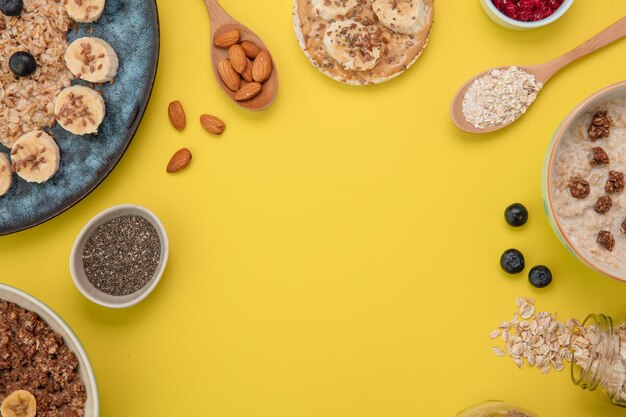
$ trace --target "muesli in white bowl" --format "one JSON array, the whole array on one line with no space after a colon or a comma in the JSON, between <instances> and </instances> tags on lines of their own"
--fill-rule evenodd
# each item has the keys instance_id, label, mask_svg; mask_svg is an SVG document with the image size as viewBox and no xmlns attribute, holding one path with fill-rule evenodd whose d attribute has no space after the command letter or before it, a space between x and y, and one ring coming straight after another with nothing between
<instances>
[{"instance_id":1,"label":"muesli in white bowl","mask_svg":"<svg viewBox=\"0 0 626 417\"><path fill-rule=\"evenodd\" d=\"M626 81L601 91L583 102L566 120L557 133L548 153L544 178L544 195L547 203L548 215L556 232L569 249L583 262L602 273L620 280L626 280L626 194L624 190L626 170Z\"/></svg>"}]
</instances>

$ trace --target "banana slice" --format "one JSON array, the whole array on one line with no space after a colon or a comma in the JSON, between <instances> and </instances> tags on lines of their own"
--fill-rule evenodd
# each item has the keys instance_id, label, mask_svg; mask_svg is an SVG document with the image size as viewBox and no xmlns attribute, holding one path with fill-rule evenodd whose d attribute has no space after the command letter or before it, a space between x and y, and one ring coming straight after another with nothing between
<instances>
[{"instance_id":1,"label":"banana slice","mask_svg":"<svg viewBox=\"0 0 626 417\"><path fill-rule=\"evenodd\" d=\"M66 0L66 10L70 18L79 23L88 23L97 21L102 15L105 5L105 0Z\"/></svg>"},{"instance_id":2,"label":"banana slice","mask_svg":"<svg viewBox=\"0 0 626 417\"><path fill-rule=\"evenodd\" d=\"M321 18L329 21L336 19L340 16L346 16L352 9L358 5L359 0L312 0L312 4L313 8Z\"/></svg>"},{"instance_id":3,"label":"banana slice","mask_svg":"<svg viewBox=\"0 0 626 417\"><path fill-rule=\"evenodd\" d=\"M0 197L7 193L10 188L12 184L13 178L13 174L10 161L7 155L2 153L0 156Z\"/></svg>"},{"instance_id":4,"label":"banana slice","mask_svg":"<svg viewBox=\"0 0 626 417\"><path fill-rule=\"evenodd\" d=\"M349 20L343 21L336 21L330 24L328 30L324 35L323 42L328 54L347 70L364 71L372 69L378 62L381 56L381 42L379 36L375 30L356 22Z\"/></svg>"},{"instance_id":5,"label":"banana slice","mask_svg":"<svg viewBox=\"0 0 626 417\"><path fill-rule=\"evenodd\" d=\"M18 390L13 392L5 398L0 407L1 412L3 417L35 417L36 413L36 408L37 406L35 397L28 391L22 390Z\"/></svg>"},{"instance_id":6,"label":"banana slice","mask_svg":"<svg viewBox=\"0 0 626 417\"><path fill-rule=\"evenodd\" d=\"M386 27L397 33L412 34L420 31L427 24L428 12L424 0L373 0L373 9L382 24Z\"/></svg>"},{"instance_id":7,"label":"banana slice","mask_svg":"<svg viewBox=\"0 0 626 417\"><path fill-rule=\"evenodd\" d=\"M85 37L77 39L71 43L67 49L64 57L66 65L75 76L89 82L96 83L111 82L116 75L119 65L119 61L116 52L108 43L101 39L93 37Z\"/></svg>"},{"instance_id":8,"label":"banana slice","mask_svg":"<svg viewBox=\"0 0 626 417\"><path fill-rule=\"evenodd\" d=\"M54 176L58 170L60 161L60 154L58 146L52 137L43 131L32 131L20 137L13 146L11 153L12 162L14 171L22 178L28 182L41 183L45 182Z\"/></svg>"},{"instance_id":9,"label":"banana slice","mask_svg":"<svg viewBox=\"0 0 626 417\"><path fill-rule=\"evenodd\" d=\"M106 108L104 100L96 91L90 88L82 86L73 86L65 89L58 95L55 104L55 117L61 126L66 130L76 135L95 134L103 120L106 112Z\"/></svg>"}]
</instances>

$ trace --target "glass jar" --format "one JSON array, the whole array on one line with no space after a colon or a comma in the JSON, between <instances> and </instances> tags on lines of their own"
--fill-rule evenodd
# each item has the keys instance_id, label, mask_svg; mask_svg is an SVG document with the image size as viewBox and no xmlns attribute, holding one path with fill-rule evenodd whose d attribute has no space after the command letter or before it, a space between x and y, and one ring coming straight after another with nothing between
<instances>
[{"instance_id":1,"label":"glass jar","mask_svg":"<svg viewBox=\"0 0 626 417\"><path fill-rule=\"evenodd\" d=\"M593 330L593 342L589 348L589 358L573 358L571 371L572 381L581 388L593 391L597 389L606 393L614 404L626 407L626 322L601 314L592 314L587 317L582 326Z\"/></svg>"},{"instance_id":2,"label":"glass jar","mask_svg":"<svg viewBox=\"0 0 626 417\"><path fill-rule=\"evenodd\" d=\"M514 405L498 401L489 401L469 408L459 413L456 417L537 417L537 415Z\"/></svg>"}]
</instances>

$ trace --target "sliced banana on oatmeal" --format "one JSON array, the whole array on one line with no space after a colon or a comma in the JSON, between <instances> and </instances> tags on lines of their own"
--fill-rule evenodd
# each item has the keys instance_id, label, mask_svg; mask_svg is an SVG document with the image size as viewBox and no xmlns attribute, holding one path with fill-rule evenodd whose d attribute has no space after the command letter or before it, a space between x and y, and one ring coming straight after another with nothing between
<instances>
[{"instance_id":1,"label":"sliced banana on oatmeal","mask_svg":"<svg viewBox=\"0 0 626 417\"><path fill-rule=\"evenodd\" d=\"M426 6L424 0L373 0L373 9L382 24L386 27L397 33L412 34L420 31L426 24L428 16L428 11Z\"/></svg>"},{"instance_id":2,"label":"sliced banana on oatmeal","mask_svg":"<svg viewBox=\"0 0 626 417\"><path fill-rule=\"evenodd\" d=\"M359 0L312 0L312 4L313 8L322 19L329 20L336 19L341 16L345 16L354 8L359 4Z\"/></svg>"},{"instance_id":3,"label":"sliced banana on oatmeal","mask_svg":"<svg viewBox=\"0 0 626 417\"><path fill-rule=\"evenodd\" d=\"M13 392L4 399L0 407L0 411L3 417L35 417L37 404L34 396L29 391L23 390L18 390Z\"/></svg>"},{"instance_id":4,"label":"sliced banana on oatmeal","mask_svg":"<svg viewBox=\"0 0 626 417\"><path fill-rule=\"evenodd\" d=\"M105 4L105 0L66 0L66 10L70 18L79 23L88 23L97 21L101 16L104 10Z\"/></svg>"},{"instance_id":5,"label":"sliced banana on oatmeal","mask_svg":"<svg viewBox=\"0 0 626 417\"><path fill-rule=\"evenodd\" d=\"M13 181L13 173L11 167L11 163L8 156L3 153L0 156L0 197L7 193L11 186Z\"/></svg>"},{"instance_id":6,"label":"sliced banana on oatmeal","mask_svg":"<svg viewBox=\"0 0 626 417\"><path fill-rule=\"evenodd\" d=\"M371 69L379 62L381 55L381 42L375 30L354 21L348 20L336 21L330 24L328 30L324 35L323 42L326 49L327 53L347 70L362 71L366 71Z\"/></svg>"},{"instance_id":7,"label":"sliced banana on oatmeal","mask_svg":"<svg viewBox=\"0 0 626 417\"><path fill-rule=\"evenodd\" d=\"M73 86L65 89L58 95L55 104L55 117L61 126L66 130L76 135L95 134L103 120L106 112L106 107L105 102L101 95L93 89L82 86Z\"/></svg>"},{"instance_id":8,"label":"sliced banana on oatmeal","mask_svg":"<svg viewBox=\"0 0 626 417\"><path fill-rule=\"evenodd\" d=\"M54 176L58 170L60 162L60 152L58 146L53 138L43 131L33 131L21 136L14 144L11 153L12 163L14 171L22 178L28 182L39 183L45 182Z\"/></svg>"},{"instance_id":9,"label":"sliced banana on oatmeal","mask_svg":"<svg viewBox=\"0 0 626 417\"><path fill-rule=\"evenodd\" d=\"M66 51L64 56L66 65L71 72L78 78L94 83L111 82L116 75L119 65L118 57L115 51L108 43L101 39L93 37L83 37L76 40L70 44Z\"/></svg>"}]
</instances>

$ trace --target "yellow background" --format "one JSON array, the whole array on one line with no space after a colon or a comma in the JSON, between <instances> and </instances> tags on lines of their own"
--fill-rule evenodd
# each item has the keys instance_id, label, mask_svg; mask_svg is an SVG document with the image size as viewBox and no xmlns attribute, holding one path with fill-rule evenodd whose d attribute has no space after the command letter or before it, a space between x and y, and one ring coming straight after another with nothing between
<instances>
[{"instance_id":1,"label":"yellow background","mask_svg":"<svg viewBox=\"0 0 626 417\"><path fill-rule=\"evenodd\" d=\"M493 357L488 332L513 315L516 296L534 296L540 309L557 311L562 318L583 317L589 312L626 313L626 286L590 271L571 256L555 237L541 208L540 177L544 154L557 125L574 106L596 90L625 78L626 39L568 67L551 81L524 119L500 133L477 138L457 131L449 121L448 105L456 89L471 75L494 65L541 63L569 50L626 14L625 0L578 1L560 21L546 28L523 34L502 29L485 16L477 1L437 0L432 41L415 66L393 82L370 88L346 87L326 78L305 59L293 35L290 0L245 1L223 0L223 6L264 38L279 66L280 95L270 110L256 114L239 109L218 89L209 64L209 22L202 0L159 0L162 46L156 87L145 118L126 155L110 177L79 205L42 226L0 239L3 281L40 297L67 320L84 343L97 373L104 416L324 417L375 417L454 416L461 408L487 399L502 399L518 403L548 417L626 416L626 411L610 405L601 394L584 392L571 384L567 371L543 376L536 369L519 371L510 360ZM72 284L67 260L75 237L88 220L102 210L119 203L137 203L152 209L167 226L172 251L163 281L146 302L120 312L96 306L81 296ZM511 246L524 250L529 266L544 263L553 268L554 284L542 292L531 288L524 275L512 279L499 270L499 254ZM528 206L532 218L522 230L509 229L501 216L506 205L519 200ZM188 170L172 176L164 171L169 157L180 147L190 147L194 159ZM175 131L167 120L167 104L176 98L184 104L190 124L182 134ZM229 125L223 137L209 136L197 123L200 113L218 114Z\"/></svg>"}]
</instances>

